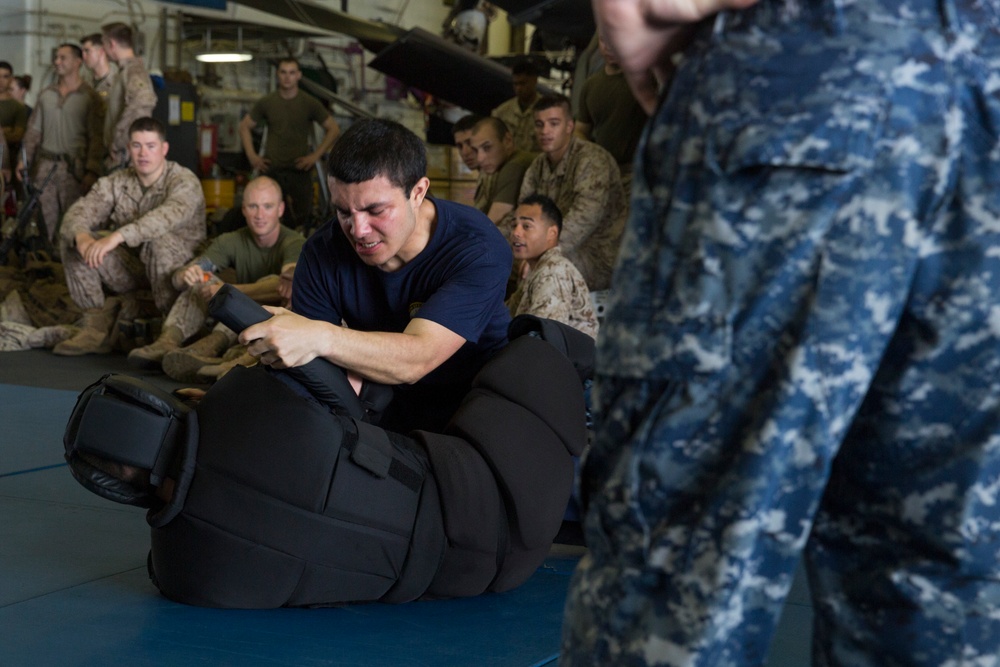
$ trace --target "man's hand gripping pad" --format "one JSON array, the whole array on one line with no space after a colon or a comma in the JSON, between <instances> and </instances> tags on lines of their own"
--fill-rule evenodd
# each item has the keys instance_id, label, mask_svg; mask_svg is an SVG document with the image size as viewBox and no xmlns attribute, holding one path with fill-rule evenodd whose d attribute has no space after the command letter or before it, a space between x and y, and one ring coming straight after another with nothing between
<instances>
[{"instance_id":1,"label":"man's hand gripping pad","mask_svg":"<svg viewBox=\"0 0 1000 667\"><path fill-rule=\"evenodd\" d=\"M365 409L350 383L343 369L322 358L317 358L302 366L282 370L305 387L312 396L327 407L345 412L355 419L362 420L365 416ZM271 318L271 314L251 298L227 283L221 287L209 303L209 314L239 334L248 327Z\"/></svg>"}]
</instances>

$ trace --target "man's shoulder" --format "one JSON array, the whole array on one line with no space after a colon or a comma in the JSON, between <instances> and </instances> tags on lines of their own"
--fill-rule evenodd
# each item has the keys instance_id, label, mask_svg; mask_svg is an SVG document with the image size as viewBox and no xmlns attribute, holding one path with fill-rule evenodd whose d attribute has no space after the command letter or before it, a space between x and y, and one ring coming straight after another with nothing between
<instances>
[{"instance_id":1,"label":"man's shoulder","mask_svg":"<svg viewBox=\"0 0 1000 667\"><path fill-rule=\"evenodd\" d=\"M184 166L179 163L167 160L164 173L168 180L176 183L183 182L187 184L196 185L200 188L201 186L200 180L192 170Z\"/></svg>"},{"instance_id":2,"label":"man's shoulder","mask_svg":"<svg viewBox=\"0 0 1000 667\"><path fill-rule=\"evenodd\" d=\"M224 248L243 243L250 240L250 231L246 226L242 228L220 234L216 238L211 241L209 248Z\"/></svg>"},{"instance_id":3,"label":"man's shoulder","mask_svg":"<svg viewBox=\"0 0 1000 667\"><path fill-rule=\"evenodd\" d=\"M568 276L579 275L582 281L582 275L574 264L564 256L559 245L558 245L544 252L540 257L535 269L528 277L537 275L541 276L548 275Z\"/></svg>"},{"instance_id":4,"label":"man's shoulder","mask_svg":"<svg viewBox=\"0 0 1000 667\"><path fill-rule=\"evenodd\" d=\"M281 104L285 101L281 97L278 91L272 91L258 98L254 105L254 109L266 109L276 104Z\"/></svg>"},{"instance_id":5,"label":"man's shoulder","mask_svg":"<svg viewBox=\"0 0 1000 667\"><path fill-rule=\"evenodd\" d=\"M303 257L310 255L321 255L327 270L336 270L342 267L356 263L361 264L361 260L350 246L335 219L331 219L323 224L304 241L303 252Z\"/></svg>"},{"instance_id":6,"label":"man's shoulder","mask_svg":"<svg viewBox=\"0 0 1000 667\"><path fill-rule=\"evenodd\" d=\"M39 92L36 99L36 106L43 103L43 97L48 97L54 95L57 99L59 96L58 81L42 88Z\"/></svg>"},{"instance_id":7,"label":"man's shoulder","mask_svg":"<svg viewBox=\"0 0 1000 667\"><path fill-rule=\"evenodd\" d=\"M478 235L492 225L488 218L480 211L472 206L449 200L434 198L433 202L435 206L439 224L444 234L449 236L456 235ZM484 220L487 224L483 224Z\"/></svg>"},{"instance_id":8,"label":"man's shoulder","mask_svg":"<svg viewBox=\"0 0 1000 667\"><path fill-rule=\"evenodd\" d=\"M532 156L527 166L526 171L534 171L536 172L541 170L546 162L546 153L541 153L535 154L525 151L521 151L526 153L527 155Z\"/></svg>"},{"instance_id":9,"label":"man's shoulder","mask_svg":"<svg viewBox=\"0 0 1000 667\"><path fill-rule=\"evenodd\" d=\"M306 238L305 236L296 230L286 226L284 224L280 224L279 242L285 243L288 242L304 242Z\"/></svg>"},{"instance_id":10,"label":"man's shoulder","mask_svg":"<svg viewBox=\"0 0 1000 667\"><path fill-rule=\"evenodd\" d=\"M520 111L516 97L513 97L503 102L492 110L491 115L495 117L510 113L514 111Z\"/></svg>"},{"instance_id":11,"label":"man's shoulder","mask_svg":"<svg viewBox=\"0 0 1000 667\"><path fill-rule=\"evenodd\" d=\"M145 73L146 71L145 65L140 57L136 56L118 63L118 68L120 73L125 73L128 75L133 75L138 72Z\"/></svg>"},{"instance_id":12,"label":"man's shoulder","mask_svg":"<svg viewBox=\"0 0 1000 667\"><path fill-rule=\"evenodd\" d=\"M530 166L539 155L525 150L517 149L504 164L501 168L501 171L507 170L513 172L520 172L522 175Z\"/></svg>"},{"instance_id":13,"label":"man's shoulder","mask_svg":"<svg viewBox=\"0 0 1000 667\"><path fill-rule=\"evenodd\" d=\"M299 104L305 107L322 109L323 111L327 110L321 101L311 94L301 89L299 89L296 96L290 100L287 101Z\"/></svg>"},{"instance_id":14,"label":"man's shoulder","mask_svg":"<svg viewBox=\"0 0 1000 667\"><path fill-rule=\"evenodd\" d=\"M617 163L612 154L599 144L574 136L573 142L567 155L568 161L584 167L598 169L617 170Z\"/></svg>"},{"instance_id":15,"label":"man's shoulder","mask_svg":"<svg viewBox=\"0 0 1000 667\"><path fill-rule=\"evenodd\" d=\"M277 91L271 91L261 96L256 100L256 104L266 104L276 99L281 100L280 96Z\"/></svg>"},{"instance_id":16,"label":"man's shoulder","mask_svg":"<svg viewBox=\"0 0 1000 667\"><path fill-rule=\"evenodd\" d=\"M479 254L484 262L494 261L496 252L509 252L509 247L496 227L485 214L476 208L448 200L434 199L439 222L440 237L432 244L440 248L447 247L454 251L462 249Z\"/></svg>"}]
</instances>

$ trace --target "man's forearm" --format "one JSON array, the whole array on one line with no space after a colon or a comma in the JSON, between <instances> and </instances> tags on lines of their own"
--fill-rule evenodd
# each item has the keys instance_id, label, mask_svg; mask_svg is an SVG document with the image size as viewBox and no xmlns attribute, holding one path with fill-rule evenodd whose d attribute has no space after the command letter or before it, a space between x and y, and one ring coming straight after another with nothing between
<instances>
[{"instance_id":1,"label":"man's forearm","mask_svg":"<svg viewBox=\"0 0 1000 667\"><path fill-rule=\"evenodd\" d=\"M418 318L413 319L403 333L369 332L351 329L320 320L312 320L283 309L273 309L274 316L266 321L249 327L240 334L240 341L249 345L249 351L265 363L281 367L300 366L319 356L367 379L387 384L406 384L418 381L453 355L466 342L461 336L436 323Z\"/></svg>"},{"instance_id":2,"label":"man's forearm","mask_svg":"<svg viewBox=\"0 0 1000 667\"><path fill-rule=\"evenodd\" d=\"M244 152L248 159L252 159L257 157L257 153L253 144L252 131L250 128L241 123L239 127L239 133Z\"/></svg>"},{"instance_id":3,"label":"man's forearm","mask_svg":"<svg viewBox=\"0 0 1000 667\"><path fill-rule=\"evenodd\" d=\"M280 277L277 275L268 275L255 282L246 284L234 284L233 286L257 302L266 305L277 305L281 303L282 298L279 292Z\"/></svg>"},{"instance_id":4,"label":"man's forearm","mask_svg":"<svg viewBox=\"0 0 1000 667\"><path fill-rule=\"evenodd\" d=\"M437 367L442 361L435 361L435 355L423 345L418 336L405 333L373 332L363 332L337 326L330 339L330 346L323 356L333 363L348 369L369 380L390 385L415 383Z\"/></svg>"},{"instance_id":5,"label":"man's forearm","mask_svg":"<svg viewBox=\"0 0 1000 667\"><path fill-rule=\"evenodd\" d=\"M330 150L336 141L340 134L340 129L338 124L334 121L331 123L324 123L325 134L317 150L317 155L321 156Z\"/></svg>"}]
</instances>

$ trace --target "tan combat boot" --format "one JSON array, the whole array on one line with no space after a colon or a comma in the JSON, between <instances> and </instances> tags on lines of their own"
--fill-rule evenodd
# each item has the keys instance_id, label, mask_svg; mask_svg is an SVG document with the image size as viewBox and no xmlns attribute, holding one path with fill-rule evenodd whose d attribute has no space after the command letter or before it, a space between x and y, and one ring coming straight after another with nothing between
<instances>
[{"instance_id":1,"label":"tan combat boot","mask_svg":"<svg viewBox=\"0 0 1000 667\"><path fill-rule=\"evenodd\" d=\"M219 380L235 366L251 367L259 362L243 348L243 353L229 358L224 358L222 362L208 365L201 367L197 372L197 376L200 381L209 383L213 383ZM227 353L226 357L230 357Z\"/></svg>"},{"instance_id":2,"label":"tan combat boot","mask_svg":"<svg viewBox=\"0 0 1000 667\"><path fill-rule=\"evenodd\" d=\"M115 321L115 317L121 302L118 297L108 297L102 309L88 309L84 311L80 323L80 331L73 337L57 344L53 349L53 353L62 356L77 356L89 354L106 354L111 352L111 330Z\"/></svg>"},{"instance_id":3,"label":"tan combat boot","mask_svg":"<svg viewBox=\"0 0 1000 667\"><path fill-rule=\"evenodd\" d=\"M230 342L226 335L215 330L206 336L185 347L168 352L162 359L163 372L171 378L180 382L198 382L197 372L201 367L211 364L218 364L223 360L218 357L229 347Z\"/></svg>"},{"instance_id":4,"label":"tan combat boot","mask_svg":"<svg viewBox=\"0 0 1000 667\"><path fill-rule=\"evenodd\" d=\"M157 340L148 345L131 350L127 357L129 365L137 368L151 370L159 369L165 355L179 348L184 339L183 333L177 326L168 326L161 333Z\"/></svg>"}]
</instances>

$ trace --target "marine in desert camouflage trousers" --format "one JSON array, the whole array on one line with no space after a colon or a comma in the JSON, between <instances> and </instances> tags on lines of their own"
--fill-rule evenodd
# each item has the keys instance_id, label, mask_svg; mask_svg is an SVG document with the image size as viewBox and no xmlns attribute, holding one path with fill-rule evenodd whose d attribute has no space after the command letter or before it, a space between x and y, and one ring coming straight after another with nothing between
<instances>
[{"instance_id":1,"label":"marine in desert camouflage trousers","mask_svg":"<svg viewBox=\"0 0 1000 667\"><path fill-rule=\"evenodd\" d=\"M172 273L191 259L193 254L189 243L173 235L163 235L134 249L121 245L110 252L99 267L91 268L86 265L75 248L63 242L62 255L68 288L73 301L82 309L100 309L104 304L105 296L104 287L114 294L122 294L145 288L150 288L159 313L167 314L178 295L171 282Z\"/></svg>"},{"instance_id":2,"label":"marine in desert camouflage trousers","mask_svg":"<svg viewBox=\"0 0 1000 667\"><path fill-rule=\"evenodd\" d=\"M71 171L67 163L62 160L52 160L40 158L38 162L37 174L35 178L34 185L40 188L45 182L45 188L39 193L39 205L43 226L40 230L54 244L57 240L57 229L62 216L70 206L84 194L82 184ZM45 179L53 168L56 169L46 184Z\"/></svg>"},{"instance_id":3,"label":"marine in desert camouflage trousers","mask_svg":"<svg viewBox=\"0 0 1000 667\"><path fill-rule=\"evenodd\" d=\"M206 322L208 309L208 303L193 289L185 289L180 294L172 306L163 324L164 328L172 326L180 330L184 339L188 339L202 329ZM212 330L224 334L231 345L236 343L237 334L224 325L218 322Z\"/></svg>"}]
</instances>

